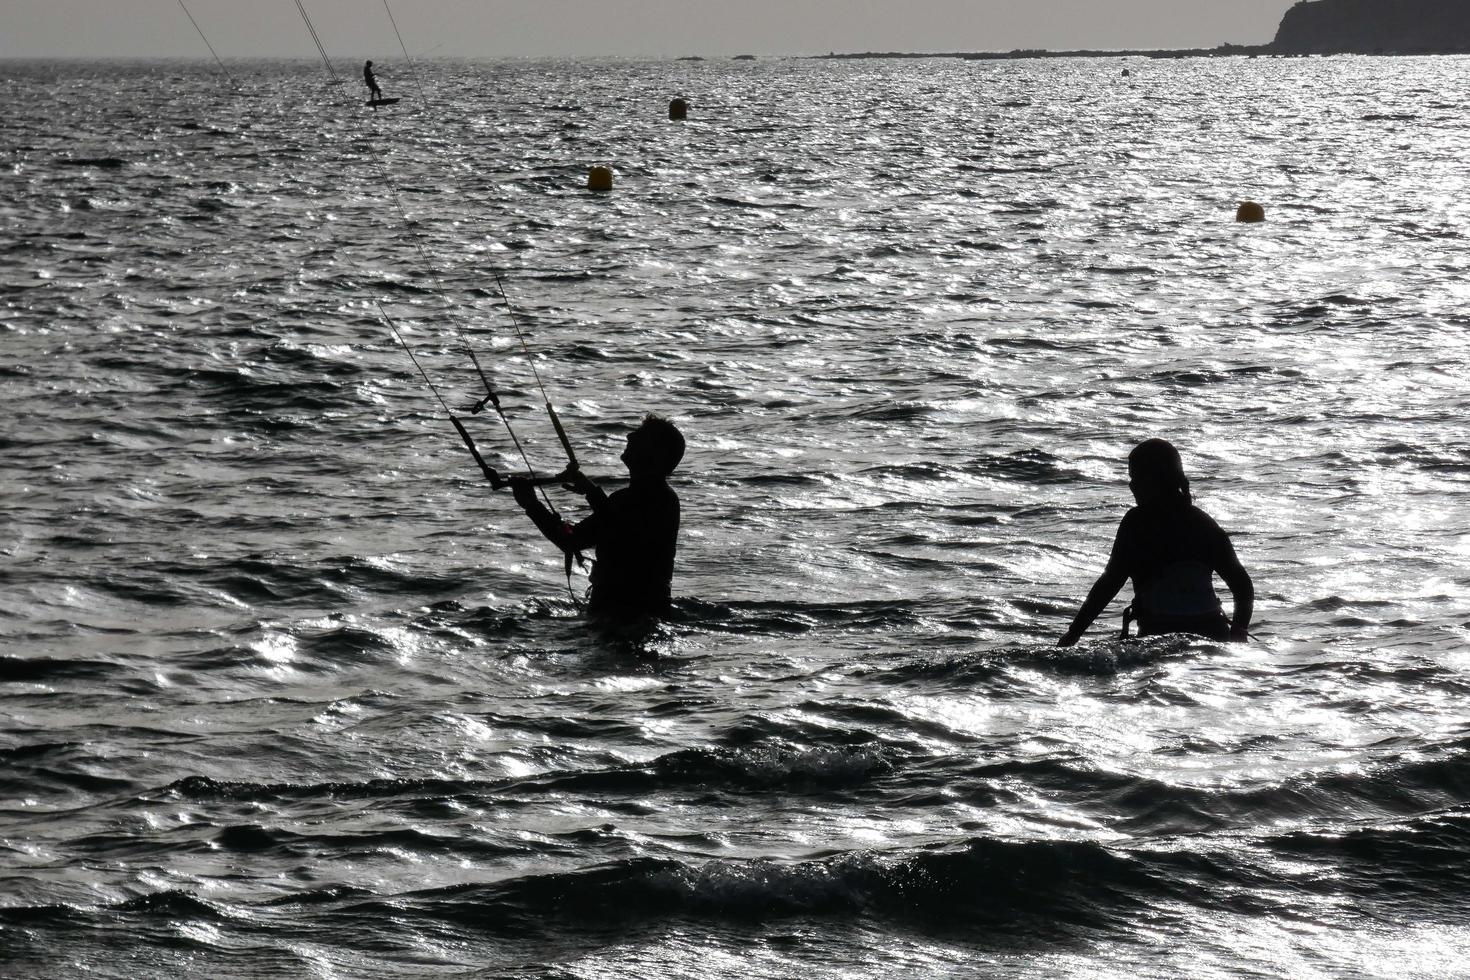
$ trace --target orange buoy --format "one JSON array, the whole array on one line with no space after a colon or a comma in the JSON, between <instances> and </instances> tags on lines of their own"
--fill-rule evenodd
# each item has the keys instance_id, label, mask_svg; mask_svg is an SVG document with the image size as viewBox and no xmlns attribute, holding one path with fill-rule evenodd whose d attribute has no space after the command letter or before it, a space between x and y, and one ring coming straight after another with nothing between
<instances>
[{"instance_id":1,"label":"orange buoy","mask_svg":"<svg viewBox=\"0 0 1470 980\"><path fill-rule=\"evenodd\" d=\"M1243 223L1257 223L1265 221L1265 214L1263 206L1253 201L1240 202L1236 215L1236 221Z\"/></svg>"},{"instance_id":2,"label":"orange buoy","mask_svg":"<svg viewBox=\"0 0 1470 980\"><path fill-rule=\"evenodd\" d=\"M675 121L686 120L689 105L686 99L680 98L674 98L669 104L669 119Z\"/></svg>"},{"instance_id":3,"label":"orange buoy","mask_svg":"<svg viewBox=\"0 0 1470 980\"><path fill-rule=\"evenodd\" d=\"M610 168L598 166L590 169L587 181L587 190L595 192L610 192L613 188L613 173Z\"/></svg>"}]
</instances>

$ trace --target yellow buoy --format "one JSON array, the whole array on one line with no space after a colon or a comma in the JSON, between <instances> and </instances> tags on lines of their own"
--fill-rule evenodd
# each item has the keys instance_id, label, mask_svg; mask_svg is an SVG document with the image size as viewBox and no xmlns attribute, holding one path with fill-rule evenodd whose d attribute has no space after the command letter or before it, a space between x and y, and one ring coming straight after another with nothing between
<instances>
[{"instance_id":1,"label":"yellow buoy","mask_svg":"<svg viewBox=\"0 0 1470 980\"><path fill-rule=\"evenodd\" d=\"M587 182L587 189L594 192L610 192L613 188L613 173L610 168L597 166L590 169Z\"/></svg>"},{"instance_id":2,"label":"yellow buoy","mask_svg":"<svg viewBox=\"0 0 1470 980\"><path fill-rule=\"evenodd\" d=\"M1240 202L1236 215L1236 221L1244 223L1256 223L1265 221L1265 214L1263 206L1253 201Z\"/></svg>"},{"instance_id":3,"label":"yellow buoy","mask_svg":"<svg viewBox=\"0 0 1470 980\"><path fill-rule=\"evenodd\" d=\"M674 98L669 104L669 119L677 121L686 119L689 105L685 99L681 98Z\"/></svg>"}]
</instances>

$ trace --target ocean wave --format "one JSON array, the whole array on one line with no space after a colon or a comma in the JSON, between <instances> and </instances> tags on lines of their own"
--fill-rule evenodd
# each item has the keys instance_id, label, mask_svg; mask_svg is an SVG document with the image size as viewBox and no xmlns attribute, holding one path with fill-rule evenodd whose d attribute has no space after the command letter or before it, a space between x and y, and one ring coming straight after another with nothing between
<instances>
[{"instance_id":1,"label":"ocean wave","mask_svg":"<svg viewBox=\"0 0 1470 980\"><path fill-rule=\"evenodd\" d=\"M1168 635L1157 637L1090 641L1073 647L1061 648L1051 645L1011 645L976 653L964 653L936 659L920 659L892 667L861 669L858 676L869 676L891 683L913 683L939 680L963 683L1013 676L1017 671L1038 670L1050 673L1106 676L1154 666L1188 656L1198 656L1202 640L1181 635Z\"/></svg>"},{"instance_id":2,"label":"ocean wave","mask_svg":"<svg viewBox=\"0 0 1470 980\"><path fill-rule=\"evenodd\" d=\"M1192 922L1202 910L1250 916L1301 916L1303 902L1355 900L1392 912L1405 891L1430 892L1444 898L1434 917L1451 922L1465 909L1466 854L1470 839L1460 817L1423 825L1350 833L1345 837L1293 835L1267 844L1264 849L1112 846L1076 841L977 839L915 852L848 852L810 861L724 860L695 863L638 857L586 870L530 876L492 885L467 885L342 907L341 916L372 921L392 912L415 920L453 923L475 931L508 932L622 928L681 920L852 919L923 929L937 928L1057 938L1084 930L1128 931L1140 921ZM1271 855L1288 853L1311 864L1335 867L1343 849L1362 862L1333 875L1316 874L1310 867L1277 868Z\"/></svg>"},{"instance_id":3,"label":"ocean wave","mask_svg":"<svg viewBox=\"0 0 1470 980\"><path fill-rule=\"evenodd\" d=\"M397 898L391 905L371 901L339 910L347 918L373 920L393 908L399 915L498 933L636 927L672 919L697 920L859 919L914 928L963 928L977 932L1024 933L1035 939L1057 938L1083 930L1125 930L1138 918L1184 919L1199 908L1263 914L1282 910L1278 903L1255 899L1241 892L1241 885L1258 886L1266 875L1232 861L1173 851L1130 851L1081 842L974 840L965 846L914 853L851 852L813 861L712 861L700 864L648 858L630 859L583 871L535 876L487 886L465 886Z\"/></svg>"},{"instance_id":4,"label":"ocean wave","mask_svg":"<svg viewBox=\"0 0 1470 980\"><path fill-rule=\"evenodd\" d=\"M670 622L721 632L808 632L828 627L871 628L915 623L938 609L935 605L923 599L855 599L849 602L825 602L738 600L716 602L690 597L682 597L677 600Z\"/></svg>"},{"instance_id":5,"label":"ocean wave","mask_svg":"<svg viewBox=\"0 0 1470 980\"><path fill-rule=\"evenodd\" d=\"M0 656L0 683L14 683L29 682L40 683L76 679L94 679L116 673L124 669L118 665L104 661L39 657Z\"/></svg>"},{"instance_id":6,"label":"ocean wave","mask_svg":"<svg viewBox=\"0 0 1470 980\"><path fill-rule=\"evenodd\" d=\"M1203 833L1336 820L1343 814L1354 814L1365 820L1420 815L1449 807L1470 805L1470 751L1462 746L1448 749L1443 757L1402 762L1386 762L1360 770L1311 772L1266 785L1243 787L1180 784L1106 768L1074 755L985 762L946 775L954 782L1023 787L1093 812L1112 830L1137 835Z\"/></svg>"},{"instance_id":7,"label":"ocean wave","mask_svg":"<svg viewBox=\"0 0 1470 980\"><path fill-rule=\"evenodd\" d=\"M445 799L469 801L557 798L566 793L596 793L613 796L714 787L728 792L756 792L776 789L796 793L822 793L859 786L893 771L892 752L875 743L809 747L767 738L758 744L728 748L685 749L663 755L647 763L600 769L550 771L538 775L486 780L431 778L388 778L357 782L332 782L305 784L242 782L199 776L184 777L148 794L145 798L272 803L291 801L374 799ZM576 721L562 723L585 738L592 733ZM544 733L545 725L532 725L535 729Z\"/></svg>"},{"instance_id":8,"label":"ocean wave","mask_svg":"<svg viewBox=\"0 0 1470 980\"><path fill-rule=\"evenodd\" d=\"M1452 811L1423 816L1389 826L1349 827L1339 830L1294 832L1269 841L1271 850L1288 858L1306 860L1329 869L1348 868L1334 887L1369 900L1382 900L1414 895L1426 901L1414 903L1412 915L1420 915L1428 907L1437 907L1444 914L1458 916L1470 912L1470 813Z\"/></svg>"},{"instance_id":9,"label":"ocean wave","mask_svg":"<svg viewBox=\"0 0 1470 980\"><path fill-rule=\"evenodd\" d=\"M92 167L103 169L120 169L129 165L130 161L117 157L108 156L106 157L71 157L57 158L54 162L59 166Z\"/></svg>"}]
</instances>

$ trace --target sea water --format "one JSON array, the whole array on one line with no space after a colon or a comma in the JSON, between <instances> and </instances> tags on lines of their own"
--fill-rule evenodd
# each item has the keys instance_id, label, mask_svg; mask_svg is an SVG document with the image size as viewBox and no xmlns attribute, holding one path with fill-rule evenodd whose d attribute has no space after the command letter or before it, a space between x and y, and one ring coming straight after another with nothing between
<instances>
[{"instance_id":1,"label":"sea water","mask_svg":"<svg viewBox=\"0 0 1470 980\"><path fill-rule=\"evenodd\" d=\"M375 112L309 62L201 63L4 62L0 188L0 492L5 503L0 600L0 968L8 976L493 977L1458 977L1470 955L1470 367L1465 59L1336 59L423 62L379 74L397 106ZM474 348L535 468L554 473L566 462L541 403L554 401L587 472L615 489L623 437L647 411L668 415L687 433L675 615L656 629L610 632L582 621L556 556L508 497L483 482L390 322L453 410L485 394L464 345ZM1124 457L1153 435L1180 446L1198 503L1228 530L1259 592L1253 643L1117 639L1122 596L1075 649L1053 646L1103 563L1129 498ZM489 463L508 472L525 466L499 420L463 413ZM615 170L611 194L585 191L590 166ZM1265 205L1265 224L1233 223L1245 198ZM552 503L574 518L584 503L554 488ZM674 96L691 101L687 122L666 118Z\"/></svg>"}]
</instances>

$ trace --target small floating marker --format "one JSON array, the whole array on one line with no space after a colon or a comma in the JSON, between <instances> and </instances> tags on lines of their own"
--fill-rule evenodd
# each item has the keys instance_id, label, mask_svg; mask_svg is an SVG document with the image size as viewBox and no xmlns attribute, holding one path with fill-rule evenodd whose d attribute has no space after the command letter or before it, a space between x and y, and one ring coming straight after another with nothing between
<instances>
[{"instance_id":1,"label":"small floating marker","mask_svg":"<svg viewBox=\"0 0 1470 980\"><path fill-rule=\"evenodd\" d=\"M1131 73L1130 69L1124 68L1121 73L1121 77L1130 77Z\"/></svg>"},{"instance_id":2,"label":"small floating marker","mask_svg":"<svg viewBox=\"0 0 1470 980\"><path fill-rule=\"evenodd\" d=\"M1265 212L1263 206L1253 201L1240 202L1236 215L1236 221L1242 223L1257 223L1265 221Z\"/></svg>"},{"instance_id":3,"label":"small floating marker","mask_svg":"<svg viewBox=\"0 0 1470 980\"><path fill-rule=\"evenodd\" d=\"M610 168L598 166L590 169L587 182L587 190L595 192L610 192L613 188L613 173Z\"/></svg>"},{"instance_id":4,"label":"small floating marker","mask_svg":"<svg viewBox=\"0 0 1470 980\"><path fill-rule=\"evenodd\" d=\"M682 98L674 98L669 104L669 119L675 121L680 121L686 119L689 106L687 101Z\"/></svg>"}]
</instances>

